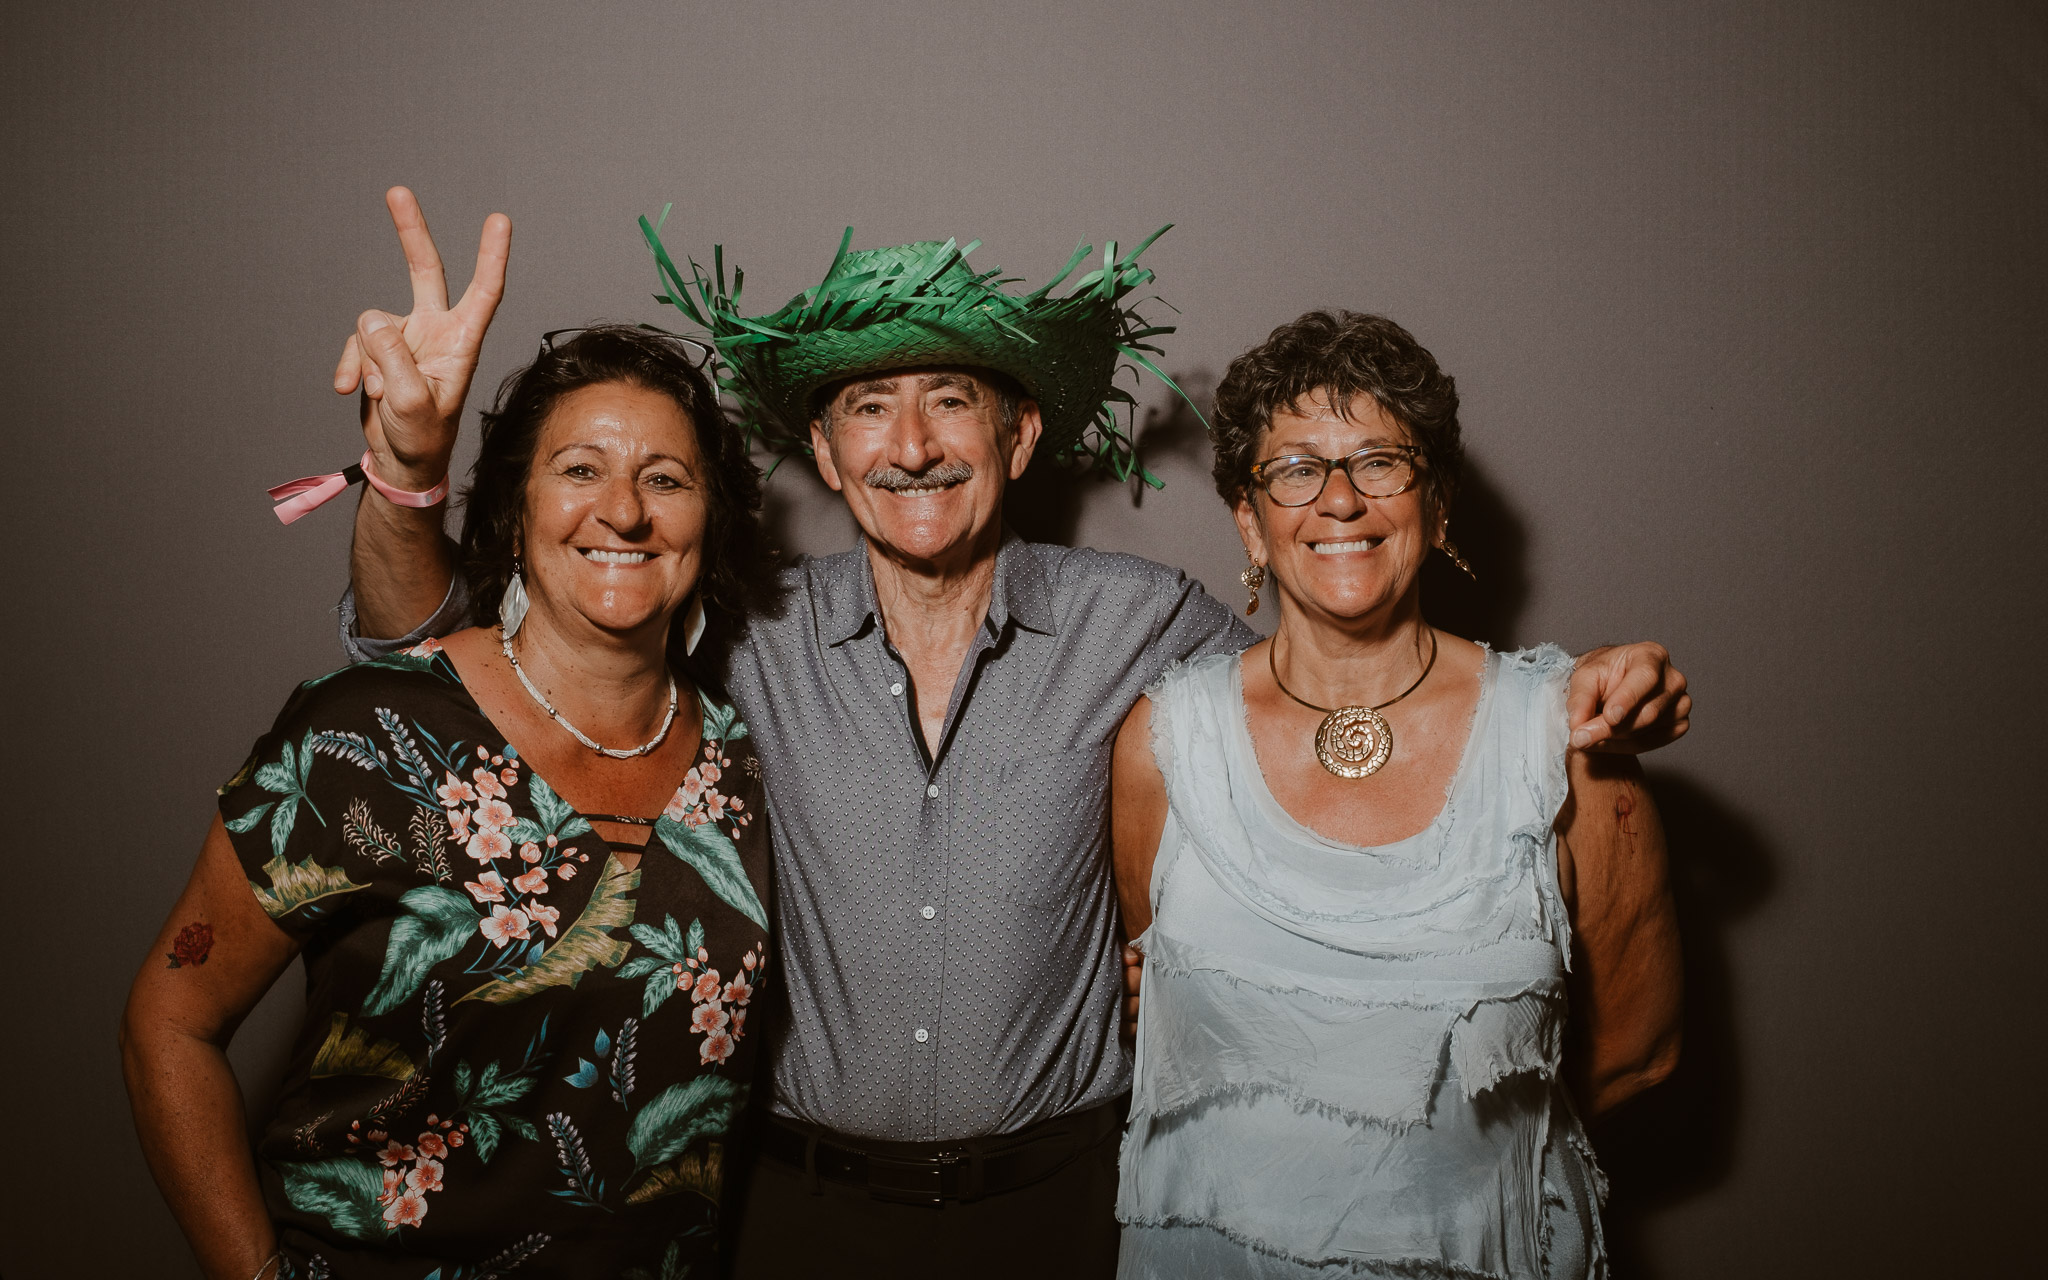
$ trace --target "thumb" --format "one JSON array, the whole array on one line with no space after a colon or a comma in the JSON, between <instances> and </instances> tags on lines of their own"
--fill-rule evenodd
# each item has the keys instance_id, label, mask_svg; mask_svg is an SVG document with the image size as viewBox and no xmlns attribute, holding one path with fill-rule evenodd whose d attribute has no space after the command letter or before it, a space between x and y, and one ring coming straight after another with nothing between
<instances>
[{"instance_id":1,"label":"thumb","mask_svg":"<svg viewBox=\"0 0 2048 1280\"><path fill-rule=\"evenodd\" d=\"M1606 736L1610 727L1599 715L1608 681L1611 677L1611 664L1605 659L1611 648L1604 646L1579 657L1568 686L1566 710L1568 726L1572 728L1571 747L1582 749Z\"/></svg>"}]
</instances>

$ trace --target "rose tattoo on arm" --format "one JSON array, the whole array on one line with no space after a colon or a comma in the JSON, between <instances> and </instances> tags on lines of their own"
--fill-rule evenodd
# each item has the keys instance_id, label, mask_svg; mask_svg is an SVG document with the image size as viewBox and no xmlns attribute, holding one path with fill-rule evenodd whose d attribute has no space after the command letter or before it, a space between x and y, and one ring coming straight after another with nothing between
<instances>
[{"instance_id":1,"label":"rose tattoo on arm","mask_svg":"<svg viewBox=\"0 0 2048 1280\"><path fill-rule=\"evenodd\" d=\"M176 936L173 942L173 951L167 955L168 968L179 968L188 965L200 965L206 962L213 943L213 930L209 924L194 922L185 926Z\"/></svg>"}]
</instances>

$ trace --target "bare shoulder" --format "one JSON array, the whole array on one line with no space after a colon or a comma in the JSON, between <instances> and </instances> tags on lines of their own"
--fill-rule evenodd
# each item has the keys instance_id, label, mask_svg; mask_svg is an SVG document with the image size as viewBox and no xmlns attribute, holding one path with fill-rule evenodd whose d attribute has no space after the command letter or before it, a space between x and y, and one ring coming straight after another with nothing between
<instances>
[{"instance_id":1,"label":"bare shoulder","mask_svg":"<svg viewBox=\"0 0 2048 1280\"><path fill-rule=\"evenodd\" d=\"M1485 667L1488 651L1487 647L1439 628L1432 628L1438 650L1437 665L1442 670L1476 682Z\"/></svg>"}]
</instances>

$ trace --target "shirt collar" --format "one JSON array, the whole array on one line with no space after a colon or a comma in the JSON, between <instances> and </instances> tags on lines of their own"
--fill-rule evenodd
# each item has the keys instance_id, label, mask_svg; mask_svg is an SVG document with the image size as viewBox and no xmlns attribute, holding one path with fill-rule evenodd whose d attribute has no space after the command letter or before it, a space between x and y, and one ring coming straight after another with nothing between
<instances>
[{"instance_id":1,"label":"shirt collar","mask_svg":"<svg viewBox=\"0 0 2048 1280\"><path fill-rule=\"evenodd\" d=\"M850 552L825 559L813 580L820 639L828 646L836 646L861 634L872 624L879 624L879 611L866 539ZM1055 633L1049 588L1041 562L1027 544L1005 525L998 548L987 623L998 636L1009 622L1046 635Z\"/></svg>"}]
</instances>

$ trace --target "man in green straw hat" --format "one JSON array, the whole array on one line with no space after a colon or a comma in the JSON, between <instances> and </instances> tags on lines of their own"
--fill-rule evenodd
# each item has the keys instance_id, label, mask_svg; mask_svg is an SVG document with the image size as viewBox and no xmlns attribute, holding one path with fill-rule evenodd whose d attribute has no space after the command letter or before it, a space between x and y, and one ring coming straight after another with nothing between
<instances>
[{"instance_id":1,"label":"man in green straw hat","mask_svg":"<svg viewBox=\"0 0 2048 1280\"><path fill-rule=\"evenodd\" d=\"M1121 359L1159 374L1131 296L1152 274L1112 246L1079 277L1086 248L1049 285L1021 294L949 241L837 254L821 282L769 315L746 317L722 266L679 268L644 221L668 302L709 333L746 426L777 452L806 447L863 532L862 545L835 556L799 559L781 575L782 606L749 621L728 662L728 688L751 727L771 798L779 958L789 1013L773 1047L773 1091L748 1187L736 1262L740 1276L1105 1276L1116 1269L1116 1137L1132 1064L1116 1030L1124 977L1105 835L1111 746L1126 711L1171 662L1246 647L1256 636L1182 573L1132 556L1025 543L1004 527L1004 490L1042 450L1131 475L1130 396L1112 382ZM435 512L402 508L372 492L358 509L355 602L364 634L412 633L389 643L344 636L361 658L457 626L469 608ZM1638 724L1637 747L1668 742L1679 679L1656 646L1630 646L1582 662L1575 679L1613 725ZM446 471L467 373L410 411L379 402L366 415L379 470L428 482ZM482 331L422 324L449 349L423 349L396 317L366 312L336 385L352 392L359 373L416 383L416 364L473 370ZM439 263L410 193L393 192L393 208L416 280L439 281Z\"/></svg>"}]
</instances>

